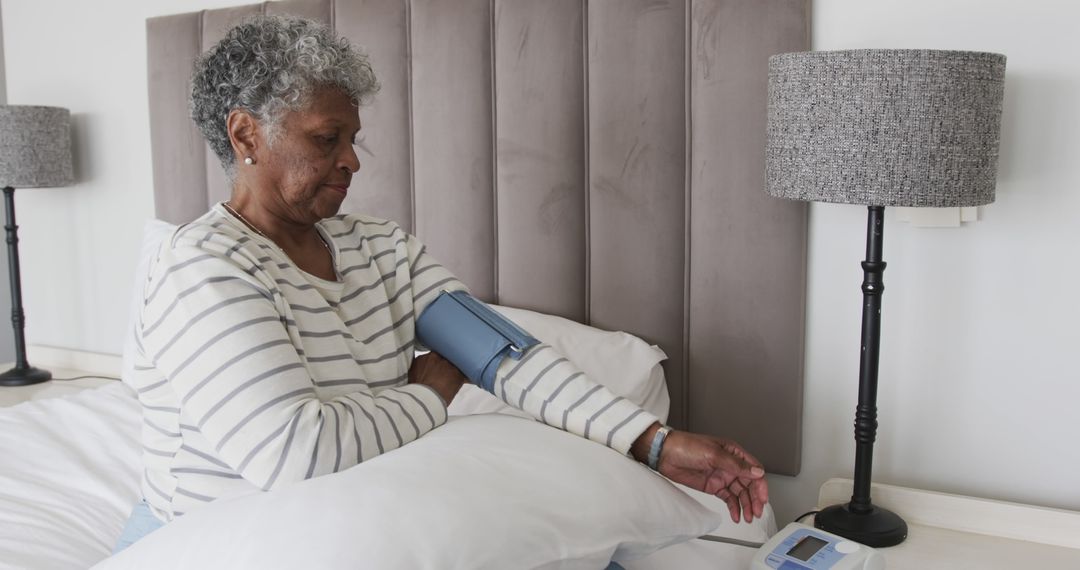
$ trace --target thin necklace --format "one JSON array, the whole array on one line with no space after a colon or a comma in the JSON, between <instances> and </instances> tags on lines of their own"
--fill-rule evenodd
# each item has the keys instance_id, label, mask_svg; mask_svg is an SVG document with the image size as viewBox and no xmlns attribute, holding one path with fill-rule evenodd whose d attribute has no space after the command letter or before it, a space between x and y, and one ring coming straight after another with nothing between
<instances>
[{"instance_id":1,"label":"thin necklace","mask_svg":"<svg viewBox=\"0 0 1080 570\"><path fill-rule=\"evenodd\" d=\"M245 225L254 231L259 235L273 244L280 251L284 250L272 239L233 208L228 201L222 203L223 207L231 214L238 219ZM318 236L320 241L330 254L333 256L333 252L330 246L320 232L316 229L316 233Z\"/></svg>"}]
</instances>

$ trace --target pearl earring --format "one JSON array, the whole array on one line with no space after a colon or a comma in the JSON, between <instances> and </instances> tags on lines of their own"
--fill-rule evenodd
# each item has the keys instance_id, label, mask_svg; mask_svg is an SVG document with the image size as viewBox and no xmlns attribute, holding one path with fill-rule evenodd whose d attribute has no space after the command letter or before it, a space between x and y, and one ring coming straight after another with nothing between
<instances>
[{"instance_id":1,"label":"pearl earring","mask_svg":"<svg viewBox=\"0 0 1080 570\"><path fill-rule=\"evenodd\" d=\"M249 156L244 159L244 163L249 166L254 164L254 162L253 158Z\"/></svg>"}]
</instances>

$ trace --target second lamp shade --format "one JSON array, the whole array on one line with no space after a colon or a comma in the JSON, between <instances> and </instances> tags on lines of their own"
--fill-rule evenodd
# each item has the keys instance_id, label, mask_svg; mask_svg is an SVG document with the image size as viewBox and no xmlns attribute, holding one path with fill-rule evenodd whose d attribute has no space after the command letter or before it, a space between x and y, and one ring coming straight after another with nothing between
<instances>
[{"instance_id":1,"label":"second lamp shade","mask_svg":"<svg viewBox=\"0 0 1080 570\"><path fill-rule=\"evenodd\" d=\"M770 57L766 163L768 192L776 196L799 200L886 206L937 207L982 205L994 201L1004 83L1005 55L979 52L922 50L854 50L850 51L786 53Z\"/></svg>"}]
</instances>

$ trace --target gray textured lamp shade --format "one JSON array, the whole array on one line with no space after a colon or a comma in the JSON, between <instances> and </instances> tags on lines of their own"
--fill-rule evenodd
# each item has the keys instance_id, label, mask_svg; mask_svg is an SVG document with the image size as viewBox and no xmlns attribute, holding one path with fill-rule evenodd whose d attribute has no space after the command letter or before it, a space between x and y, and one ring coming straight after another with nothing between
<instances>
[{"instance_id":1,"label":"gray textured lamp shade","mask_svg":"<svg viewBox=\"0 0 1080 570\"><path fill-rule=\"evenodd\" d=\"M0 187L26 188L67 186L73 182L70 131L70 112L65 108L35 106L0 106Z\"/></svg>"},{"instance_id":2,"label":"gray textured lamp shade","mask_svg":"<svg viewBox=\"0 0 1080 570\"><path fill-rule=\"evenodd\" d=\"M983 205L994 201L1004 84L1005 56L993 53L925 50L853 50L849 51L787 53L770 57L766 158L766 187L769 194L790 199L881 206L938 207Z\"/></svg>"}]
</instances>

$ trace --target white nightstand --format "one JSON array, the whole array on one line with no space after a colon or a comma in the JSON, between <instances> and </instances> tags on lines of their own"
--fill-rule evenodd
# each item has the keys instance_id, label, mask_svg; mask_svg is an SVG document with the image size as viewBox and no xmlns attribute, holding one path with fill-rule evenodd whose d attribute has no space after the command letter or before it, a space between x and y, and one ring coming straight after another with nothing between
<instances>
[{"instance_id":1,"label":"white nightstand","mask_svg":"<svg viewBox=\"0 0 1080 570\"><path fill-rule=\"evenodd\" d=\"M27 351L28 359L33 366L49 370L55 378L71 378L89 375L96 375L118 377L121 367L119 356L98 354L72 350L38 346L30 346ZM26 401L68 395L89 388L97 387L116 381L102 378L86 378L72 381L52 380L34 385L15 387L0 387L0 407L7 407ZM6 370L12 367L13 363L0 364L0 371Z\"/></svg>"},{"instance_id":2,"label":"white nightstand","mask_svg":"<svg viewBox=\"0 0 1080 570\"><path fill-rule=\"evenodd\" d=\"M909 537L899 546L879 549L885 557L888 570L973 569L1080 569L1080 512L1069 511L884 485L872 484L872 501L902 516L909 525ZM831 479L822 486L819 496L819 507L849 502L852 492L852 481L847 479Z\"/></svg>"}]
</instances>

